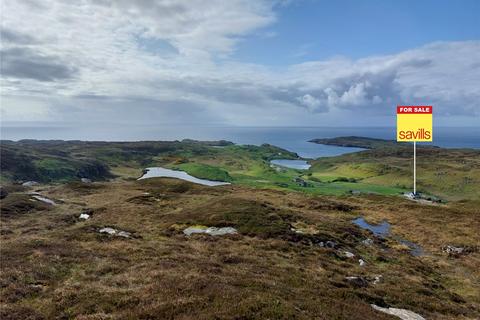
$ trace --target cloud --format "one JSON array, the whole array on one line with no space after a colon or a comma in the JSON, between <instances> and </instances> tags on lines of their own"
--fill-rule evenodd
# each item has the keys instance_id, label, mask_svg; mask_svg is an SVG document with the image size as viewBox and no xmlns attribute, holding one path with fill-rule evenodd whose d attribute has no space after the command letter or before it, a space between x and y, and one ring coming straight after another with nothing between
<instances>
[{"instance_id":1,"label":"cloud","mask_svg":"<svg viewBox=\"0 0 480 320\"><path fill-rule=\"evenodd\" d=\"M3 27L0 31L0 38L3 43L25 44L31 44L36 42L35 38L27 34L23 34L10 29L4 28Z\"/></svg>"},{"instance_id":2,"label":"cloud","mask_svg":"<svg viewBox=\"0 0 480 320\"><path fill-rule=\"evenodd\" d=\"M28 118L28 113L40 115L32 109L42 107L41 116L57 120L110 119L117 121L162 122L170 117L176 121L249 125L314 125L329 124L329 119L339 115L357 122L359 114L373 117L390 115L396 104L434 104L436 114L447 116L452 113L470 117L478 117L480 96L480 41L440 42L389 55L367 57L355 60L341 57L274 68L262 65L235 61L232 54L240 41L248 41L248 37L269 34L282 35L271 29L277 19L276 8L285 2L255 0L209 1L189 0L167 1L87 0L80 2L52 1L21 1L7 0L3 3L2 30L2 97L9 99L1 107L11 120ZM20 111L6 110L18 106Z\"/></svg>"},{"instance_id":3,"label":"cloud","mask_svg":"<svg viewBox=\"0 0 480 320\"><path fill-rule=\"evenodd\" d=\"M61 80L71 78L79 71L76 68L63 63L56 57L53 56L41 55L28 48L17 47L0 51L2 59L1 64L1 69L3 77L26 78L41 81L50 81Z\"/></svg>"},{"instance_id":4,"label":"cloud","mask_svg":"<svg viewBox=\"0 0 480 320\"><path fill-rule=\"evenodd\" d=\"M305 94L305 95L298 97L297 96L297 100L303 105L306 106L308 110L312 111L316 111L322 105L322 101L309 94Z\"/></svg>"}]
</instances>

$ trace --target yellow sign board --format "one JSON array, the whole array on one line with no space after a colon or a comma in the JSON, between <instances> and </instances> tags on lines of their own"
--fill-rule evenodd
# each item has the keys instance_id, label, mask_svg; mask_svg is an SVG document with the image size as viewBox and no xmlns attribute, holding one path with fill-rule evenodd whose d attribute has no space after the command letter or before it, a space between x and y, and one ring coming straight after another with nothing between
<instances>
[{"instance_id":1,"label":"yellow sign board","mask_svg":"<svg viewBox=\"0 0 480 320\"><path fill-rule=\"evenodd\" d=\"M432 141L433 136L432 123L432 106L397 106L397 142L411 142L415 141L420 142L427 142Z\"/></svg>"}]
</instances>

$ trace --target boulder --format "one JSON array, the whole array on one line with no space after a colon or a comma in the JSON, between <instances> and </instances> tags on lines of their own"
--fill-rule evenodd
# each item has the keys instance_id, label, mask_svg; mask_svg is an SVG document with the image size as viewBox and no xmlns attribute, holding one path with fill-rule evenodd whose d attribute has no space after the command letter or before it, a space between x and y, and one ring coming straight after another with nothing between
<instances>
[{"instance_id":1,"label":"boulder","mask_svg":"<svg viewBox=\"0 0 480 320\"><path fill-rule=\"evenodd\" d=\"M105 233L111 235L115 235L117 232L117 230L113 228L109 227L104 227L99 230L100 233Z\"/></svg>"},{"instance_id":2,"label":"boulder","mask_svg":"<svg viewBox=\"0 0 480 320\"><path fill-rule=\"evenodd\" d=\"M371 304L372 308L373 308L378 311L395 316L403 320L425 320L425 318L420 315L409 310L389 307L391 308L385 308L378 306L374 304Z\"/></svg>"},{"instance_id":3,"label":"boulder","mask_svg":"<svg viewBox=\"0 0 480 320\"><path fill-rule=\"evenodd\" d=\"M203 233L208 234L212 236L216 236L230 234L236 234L237 230L235 228L229 227L225 227L221 228L211 227L197 226L195 227L190 227L186 228L183 232L185 235L189 236L193 234Z\"/></svg>"},{"instance_id":4,"label":"boulder","mask_svg":"<svg viewBox=\"0 0 480 320\"><path fill-rule=\"evenodd\" d=\"M474 247L463 246L459 246L447 245L443 247L442 246L442 251L448 254L449 256L454 257L458 257L462 255L466 255L476 250L475 249Z\"/></svg>"},{"instance_id":5,"label":"boulder","mask_svg":"<svg viewBox=\"0 0 480 320\"><path fill-rule=\"evenodd\" d=\"M35 186L39 185L39 183L35 181L25 181L27 182L23 182L22 185L22 186L29 187Z\"/></svg>"},{"instance_id":6,"label":"boulder","mask_svg":"<svg viewBox=\"0 0 480 320\"><path fill-rule=\"evenodd\" d=\"M33 195L32 197L37 200L45 203L51 205L56 205L56 203L52 200L42 196L38 195Z\"/></svg>"},{"instance_id":7,"label":"boulder","mask_svg":"<svg viewBox=\"0 0 480 320\"><path fill-rule=\"evenodd\" d=\"M373 245L374 241L372 239L368 238L364 240L363 239L362 244L366 246L370 246Z\"/></svg>"},{"instance_id":8,"label":"boulder","mask_svg":"<svg viewBox=\"0 0 480 320\"><path fill-rule=\"evenodd\" d=\"M88 220L90 217L91 216L85 213L81 213L79 217L79 219L86 220Z\"/></svg>"}]
</instances>

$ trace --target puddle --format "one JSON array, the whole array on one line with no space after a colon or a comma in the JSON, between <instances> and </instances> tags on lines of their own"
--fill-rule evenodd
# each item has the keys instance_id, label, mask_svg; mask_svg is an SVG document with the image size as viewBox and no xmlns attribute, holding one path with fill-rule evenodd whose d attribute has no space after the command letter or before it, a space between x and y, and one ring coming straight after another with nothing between
<instances>
[{"instance_id":1,"label":"puddle","mask_svg":"<svg viewBox=\"0 0 480 320\"><path fill-rule=\"evenodd\" d=\"M283 167L300 170L308 170L311 166L307 161L303 160L295 160L281 159L277 159L275 160L271 160L270 162L271 164Z\"/></svg>"},{"instance_id":2,"label":"puddle","mask_svg":"<svg viewBox=\"0 0 480 320\"><path fill-rule=\"evenodd\" d=\"M393 238L398 241L402 244L407 246L409 249L411 255L416 256L421 256L425 254L423 248L420 246L414 243L407 240L406 240L396 237Z\"/></svg>"},{"instance_id":3,"label":"puddle","mask_svg":"<svg viewBox=\"0 0 480 320\"><path fill-rule=\"evenodd\" d=\"M383 221L379 224L376 225L372 224L368 224L363 217L359 217L352 221L356 225L363 229L371 231L374 235L381 238L385 238L390 235L390 229L391 225L387 221ZM425 254L425 253L422 247L410 241L404 239L397 236L392 236L393 239L406 246L409 248L409 251L412 256L421 256Z\"/></svg>"},{"instance_id":4,"label":"puddle","mask_svg":"<svg viewBox=\"0 0 480 320\"><path fill-rule=\"evenodd\" d=\"M376 225L371 224L367 223L363 217L360 217L354 220L353 219L353 223L360 227L360 228L365 229L370 231L376 236L384 238L385 237L389 235L390 231L390 224L386 221L382 221L380 224Z\"/></svg>"},{"instance_id":5,"label":"puddle","mask_svg":"<svg viewBox=\"0 0 480 320\"><path fill-rule=\"evenodd\" d=\"M215 186L228 185L231 183L219 181L215 181L204 179L194 177L183 171L173 170L160 167L152 167L150 168L146 168L146 173L141 177L138 180L157 177L164 177L175 178L203 185L210 186Z\"/></svg>"}]
</instances>

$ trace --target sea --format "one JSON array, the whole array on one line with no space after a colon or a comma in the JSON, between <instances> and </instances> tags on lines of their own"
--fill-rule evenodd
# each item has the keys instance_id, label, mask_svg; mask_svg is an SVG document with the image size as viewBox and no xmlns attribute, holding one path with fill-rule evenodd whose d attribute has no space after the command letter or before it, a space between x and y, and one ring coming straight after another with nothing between
<instances>
[{"instance_id":1,"label":"sea","mask_svg":"<svg viewBox=\"0 0 480 320\"><path fill-rule=\"evenodd\" d=\"M239 144L245 144L260 145L266 143L281 147L294 152L305 158L314 158L332 156L363 150L358 148L350 148L315 144L307 141L317 138L331 138L341 136L359 136L386 139L396 139L396 127L238 127L216 126L188 126L144 125L140 126L130 125L45 125L14 125L2 124L0 131L0 138L7 140L36 139L43 140L74 140L107 141L178 140L186 139L205 140L227 140ZM435 127L433 131L433 145L449 148L471 148L480 149L480 125L476 127Z\"/></svg>"}]
</instances>

